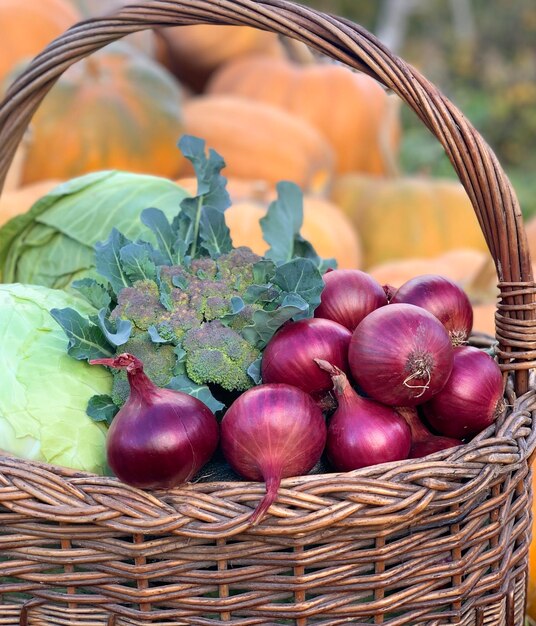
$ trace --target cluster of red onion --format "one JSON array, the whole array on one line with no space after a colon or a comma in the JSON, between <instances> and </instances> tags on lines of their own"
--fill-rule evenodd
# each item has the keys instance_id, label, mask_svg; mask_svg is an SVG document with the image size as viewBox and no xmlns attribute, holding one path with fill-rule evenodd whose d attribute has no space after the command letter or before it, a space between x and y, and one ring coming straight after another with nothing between
<instances>
[{"instance_id":1,"label":"cluster of red onion","mask_svg":"<svg viewBox=\"0 0 536 626\"><path fill-rule=\"evenodd\" d=\"M295 424L295 407L280 403L273 412L271 397L275 403L281 388L299 389L315 400L317 406L326 406L325 394L335 394L337 408L328 419L325 448L327 459L336 470L347 471L378 464L423 456L446 448L458 446L491 424L503 408L503 379L499 367L487 352L465 345L472 328L472 308L465 292L452 281L437 275L415 277L397 289L383 287L369 275L359 270L335 270L326 274L321 303L313 318L288 323L276 333L265 349L261 366L263 385L244 394L229 410L222 422L222 437L227 459L237 472L249 479L265 479L270 486L262 510L274 499L281 476L290 476L301 463L302 474L311 470L321 456L319 442L324 430L308 431ZM243 408L249 395L261 394L264 402L251 404L246 412ZM259 433L264 444L257 443L255 454L246 457L244 451L254 446ZM250 437L235 425L247 421ZM280 439L286 443L283 451Z\"/></svg>"},{"instance_id":2,"label":"cluster of red onion","mask_svg":"<svg viewBox=\"0 0 536 626\"><path fill-rule=\"evenodd\" d=\"M424 455L462 443L491 424L503 407L503 379L497 364L486 352L464 345L472 328L472 309L466 294L448 279L434 275L418 276L397 289L381 287L370 275L358 270L335 270L325 274L321 303L312 318L289 322L276 333L264 350L261 366L262 383L239 396L227 410L219 427L213 413L200 401L184 393L158 388L145 376L141 362L130 354L92 362L126 369L131 387L131 396L114 419L107 438L108 463L116 475L126 483L143 488L169 488L192 478L214 453L220 440L222 451L231 468L247 480L266 481L266 493L250 519L257 524L276 498L282 478L306 474L318 463L324 451L334 469L344 471ZM321 408L330 406L325 397L335 397L335 409L327 420Z\"/></svg>"}]
</instances>

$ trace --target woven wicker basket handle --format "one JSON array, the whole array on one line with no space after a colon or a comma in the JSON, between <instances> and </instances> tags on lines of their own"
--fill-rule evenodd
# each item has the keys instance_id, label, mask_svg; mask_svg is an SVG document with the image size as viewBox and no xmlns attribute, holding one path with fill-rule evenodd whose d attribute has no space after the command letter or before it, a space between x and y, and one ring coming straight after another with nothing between
<instances>
[{"instance_id":1,"label":"woven wicker basket handle","mask_svg":"<svg viewBox=\"0 0 536 626\"><path fill-rule=\"evenodd\" d=\"M520 210L514 191L493 152L456 107L416 70L391 53L372 35L356 24L283 0L153 0L126 7L102 19L92 19L74 26L52 43L32 63L12 86L0 108L0 189L17 147L37 107L58 78L70 65L110 43L128 34L149 28L206 23L250 26L279 33L304 42L316 50L371 76L395 92L410 106L443 146L471 200L496 266L502 298L495 316L501 366L504 370L515 370L517 392L522 393L528 389L528 369L536 365L536 326L534 310L535 293L530 258Z\"/></svg>"}]
</instances>

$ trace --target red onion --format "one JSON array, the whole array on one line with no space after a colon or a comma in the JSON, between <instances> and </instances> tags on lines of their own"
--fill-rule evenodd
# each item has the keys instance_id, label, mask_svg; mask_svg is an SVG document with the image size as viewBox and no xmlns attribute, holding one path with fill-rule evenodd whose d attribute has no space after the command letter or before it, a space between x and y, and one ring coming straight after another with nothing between
<instances>
[{"instance_id":1,"label":"red onion","mask_svg":"<svg viewBox=\"0 0 536 626\"><path fill-rule=\"evenodd\" d=\"M106 443L108 464L116 476L125 483L143 489L160 489L171 488L190 479L211 457L217 446L220 431L215 416L205 404L196 398L182 392L157 387L144 373L142 362L131 354L124 353L114 358L94 359L90 363L126 370L130 387L130 395L113 420L107 435Z\"/></svg>"},{"instance_id":2,"label":"red onion","mask_svg":"<svg viewBox=\"0 0 536 626\"><path fill-rule=\"evenodd\" d=\"M358 326L353 333L349 350L349 365L354 378L364 393L379 402L394 406L411 406L425 402L443 388L451 372L453 360L453 350L447 331L437 318L424 309L410 304L389 304L370 313Z\"/></svg>"},{"instance_id":3,"label":"red onion","mask_svg":"<svg viewBox=\"0 0 536 626\"><path fill-rule=\"evenodd\" d=\"M447 330L454 346L465 344L472 330L473 320L473 310L467 294L456 283L445 277L433 274L427 274L410 279L399 288L390 300L391 304L400 303L407 303L422 307L438 318Z\"/></svg>"},{"instance_id":4,"label":"red onion","mask_svg":"<svg viewBox=\"0 0 536 626\"><path fill-rule=\"evenodd\" d=\"M454 349L454 362L451 376L442 390L423 406L424 415L431 426L443 435L464 439L480 432L492 424L504 409L503 390L503 380L501 370L492 357L485 352L473 347L463 346Z\"/></svg>"},{"instance_id":5,"label":"red onion","mask_svg":"<svg viewBox=\"0 0 536 626\"><path fill-rule=\"evenodd\" d=\"M410 449L411 441L410 430L404 419L392 408L359 396L351 386L344 372L325 361L317 360L318 366L330 374L333 381L334 391L338 401L338 406L330 420L327 437L326 452L328 459L337 470L346 471L392 461L407 459Z\"/></svg>"},{"instance_id":6,"label":"red onion","mask_svg":"<svg viewBox=\"0 0 536 626\"><path fill-rule=\"evenodd\" d=\"M389 284L386 284L382 286L382 287L386 296L388 303L390 303L395 295L397 291L397 288Z\"/></svg>"},{"instance_id":7,"label":"red onion","mask_svg":"<svg viewBox=\"0 0 536 626\"><path fill-rule=\"evenodd\" d=\"M258 523L276 498L282 478L306 474L316 465L322 454L326 439L326 425L321 411L317 406L311 396L297 388L284 384L262 384L248 390L236 399L226 412L221 424L221 446L223 454L233 470L246 479L256 481L264 480L266 484L266 494L252 515L251 524Z\"/></svg>"},{"instance_id":8,"label":"red onion","mask_svg":"<svg viewBox=\"0 0 536 626\"><path fill-rule=\"evenodd\" d=\"M322 277L325 284L321 296L321 303L316 309L314 314L315 318L323 318L332 320L341 324L352 331L367 314L376 309L387 304L387 296L381 285L371 275L356 269L341 269L329 272Z\"/></svg>"},{"instance_id":9,"label":"red onion","mask_svg":"<svg viewBox=\"0 0 536 626\"><path fill-rule=\"evenodd\" d=\"M462 445L462 440L434 435L428 430L420 418L415 407L397 407L397 412L404 418L410 429L411 433L411 448L409 458L419 458L438 451Z\"/></svg>"},{"instance_id":10,"label":"red onion","mask_svg":"<svg viewBox=\"0 0 536 626\"><path fill-rule=\"evenodd\" d=\"M348 348L352 332L337 322L320 318L308 318L288 323L279 329L268 343L264 351L261 366L261 375L263 383L285 383L299 388L306 392L317 396L330 390L332 386L331 377L315 365L314 359L318 358L328 361L346 372L348 368Z\"/></svg>"}]
</instances>

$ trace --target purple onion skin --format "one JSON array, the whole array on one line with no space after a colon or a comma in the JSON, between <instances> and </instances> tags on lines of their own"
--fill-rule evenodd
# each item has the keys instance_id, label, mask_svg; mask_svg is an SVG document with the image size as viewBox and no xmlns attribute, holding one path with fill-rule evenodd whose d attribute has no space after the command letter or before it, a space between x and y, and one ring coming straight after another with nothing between
<instances>
[{"instance_id":1,"label":"purple onion skin","mask_svg":"<svg viewBox=\"0 0 536 626\"><path fill-rule=\"evenodd\" d=\"M474 436L492 424L503 409L504 404L503 395L504 390L502 373L494 360L486 353L474 347L464 346L454 348L454 363L451 375L446 385L441 391L422 407L425 417L432 427L443 435L460 439Z\"/></svg>"},{"instance_id":2,"label":"purple onion skin","mask_svg":"<svg viewBox=\"0 0 536 626\"><path fill-rule=\"evenodd\" d=\"M445 449L462 445L463 441L451 438L438 436L431 433L420 418L415 407L397 407L397 412L404 418L410 429L411 433L411 446L409 458L420 458L429 454Z\"/></svg>"},{"instance_id":3,"label":"purple onion skin","mask_svg":"<svg viewBox=\"0 0 536 626\"><path fill-rule=\"evenodd\" d=\"M329 373L333 383L333 389L338 405L329 423L326 447L326 455L331 464L340 471L349 471L382 463L407 459L410 450L411 440L411 429L403 417L392 408L362 397L352 388L345 373L328 362L316 360L318 367Z\"/></svg>"},{"instance_id":4,"label":"purple onion skin","mask_svg":"<svg viewBox=\"0 0 536 626\"><path fill-rule=\"evenodd\" d=\"M252 525L259 522L275 499L282 478L306 474L318 463L325 445L327 429L322 413L310 395L295 387L284 384L262 384L248 390L236 399L227 411L221 423L221 449L226 459L234 471L246 479L254 481L265 481L267 492L250 519Z\"/></svg>"},{"instance_id":5,"label":"purple onion skin","mask_svg":"<svg viewBox=\"0 0 536 626\"><path fill-rule=\"evenodd\" d=\"M261 375L263 383L282 383L292 385L310 394L318 395L331 390L332 384L330 375L318 368L314 361L315 358L326 360L344 371L348 372L348 349L352 333L346 327L330 320L319 318L309 318L288 323L279 329L268 343L264 351L261 366Z\"/></svg>"},{"instance_id":6,"label":"purple onion skin","mask_svg":"<svg viewBox=\"0 0 536 626\"><path fill-rule=\"evenodd\" d=\"M171 488L189 480L209 460L216 449L219 437L217 420L207 406L195 397L182 398L170 390L161 390L155 403L145 406L140 402L134 412L131 405L125 404L114 419L108 433L106 446L108 463L116 476L126 483L142 489L164 489Z\"/></svg>"},{"instance_id":7,"label":"purple onion skin","mask_svg":"<svg viewBox=\"0 0 536 626\"><path fill-rule=\"evenodd\" d=\"M420 458L439 451L459 446L463 443L461 440L446 437L434 436L432 435L429 440L414 443L411 447L409 458Z\"/></svg>"},{"instance_id":8,"label":"purple onion skin","mask_svg":"<svg viewBox=\"0 0 536 626\"><path fill-rule=\"evenodd\" d=\"M438 275L428 274L415 277L409 280L400 287L390 300L390 304L407 303L422 307L438 318L448 331L453 345L461 345L466 342L471 332L473 324L473 310L467 294L456 283L445 277Z\"/></svg>"},{"instance_id":9,"label":"purple onion skin","mask_svg":"<svg viewBox=\"0 0 536 626\"><path fill-rule=\"evenodd\" d=\"M112 422L107 434L106 447L108 464L116 476L125 483L141 489L165 489L172 488L192 478L211 457L216 449L219 437L219 427L214 415L203 402L183 392L159 388L144 374L141 361L125 353L114 359L99 359L91 362L126 369L130 387L129 397ZM123 365L119 360L127 361L126 356L134 360Z\"/></svg>"},{"instance_id":10,"label":"purple onion skin","mask_svg":"<svg viewBox=\"0 0 536 626\"><path fill-rule=\"evenodd\" d=\"M326 448L327 458L338 471L349 471L382 463L401 460L408 458L411 442L409 427L395 410L369 399L359 398L359 400L345 405L340 405L330 420Z\"/></svg>"},{"instance_id":11,"label":"purple onion skin","mask_svg":"<svg viewBox=\"0 0 536 626\"><path fill-rule=\"evenodd\" d=\"M356 269L341 269L331 271L323 276L325 285L321 295L321 303L316 309L314 314L315 318L325 318L339 323L352 331L368 313L388 303L387 296L381 285L367 273Z\"/></svg>"},{"instance_id":12,"label":"purple onion skin","mask_svg":"<svg viewBox=\"0 0 536 626\"><path fill-rule=\"evenodd\" d=\"M453 348L447 331L437 318L423 308L408 304L389 304L370 313L357 327L352 336L349 349L349 363L351 372L355 380L367 396L381 403L393 406L414 406L425 402L444 387L451 373L453 362Z\"/></svg>"}]
</instances>

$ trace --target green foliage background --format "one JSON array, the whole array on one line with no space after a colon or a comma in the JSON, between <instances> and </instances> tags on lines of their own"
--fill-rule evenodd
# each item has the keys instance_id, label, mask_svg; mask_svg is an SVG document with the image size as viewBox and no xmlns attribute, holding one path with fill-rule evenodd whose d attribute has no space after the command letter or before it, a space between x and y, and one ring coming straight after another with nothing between
<instances>
[{"instance_id":1,"label":"green foliage background","mask_svg":"<svg viewBox=\"0 0 536 626\"><path fill-rule=\"evenodd\" d=\"M533 0L471 0L475 26L474 37L461 38L454 28L450 2L446 0L425 0L409 20L407 36L400 54L404 60L414 65L459 107L492 147L516 188L525 216L536 214L536 4ZM402 169L406 172L426 171L438 175L455 176L452 168L439 145L405 106L402 113L405 132L401 155ZM377 28L382 6L381 0L306 0L305 3L325 11L346 16L361 24L374 33Z\"/></svg>"}]
</instances>

